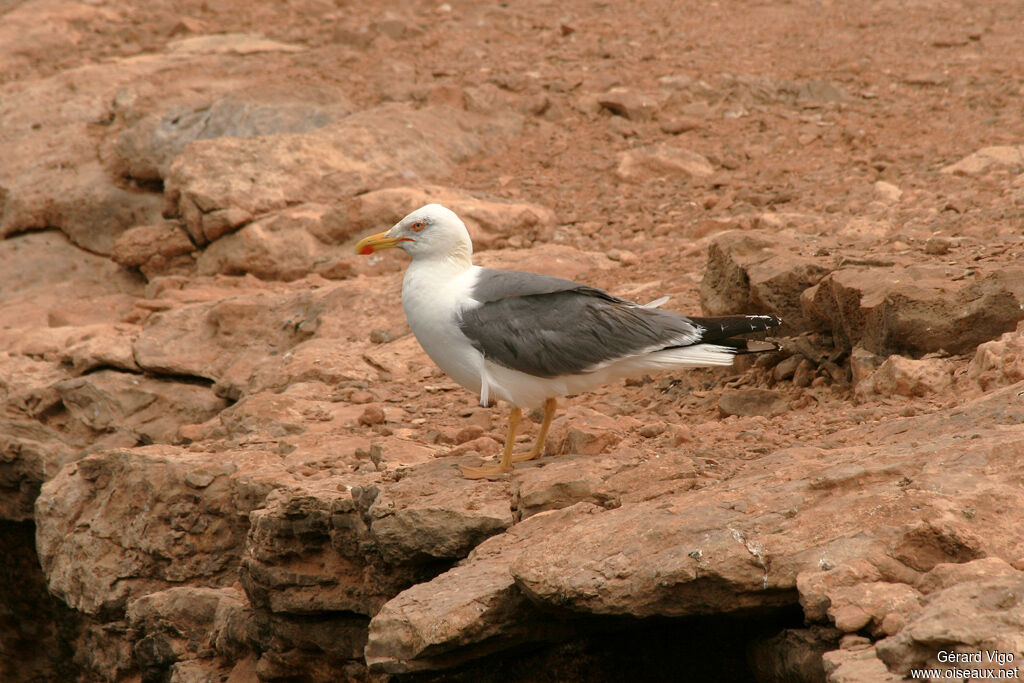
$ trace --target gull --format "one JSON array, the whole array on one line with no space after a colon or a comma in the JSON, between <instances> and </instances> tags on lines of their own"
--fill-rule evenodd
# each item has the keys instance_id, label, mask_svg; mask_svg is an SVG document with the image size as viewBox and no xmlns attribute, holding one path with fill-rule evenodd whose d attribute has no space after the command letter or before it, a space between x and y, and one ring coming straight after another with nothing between
<instances>
[{"instance_id":1,"label":"gull","mask_svg":"<svg viewBox=\"0 0 1024 683\"><path fill-rule=\"evenodd\" d=\"M413 211L387 231L360 239L354 249L360 256L391 248L403 249L412 259L403 278L401 300L410 328L427 355L454 381L478 395L481 406L490 407L498 400L511 404L508 431L500 464L486 468L461 467L466 478L481 478L512 471L514 464L541 456L559 397L580 394L607 383L655 371L732 365L736 354L777 349L772 343L760 348L736 335L765 331L782 324L773 314L692 318L658 308L665 298L644 306L613 296L603 290L561 278L527 272L484 268L472 264L473 246L465 224L454 212L438 204L430 204ZM523 411L543 406L543 417L535 444L527 453L514 454L514 441Z\"/></svg>"}]
</instances>

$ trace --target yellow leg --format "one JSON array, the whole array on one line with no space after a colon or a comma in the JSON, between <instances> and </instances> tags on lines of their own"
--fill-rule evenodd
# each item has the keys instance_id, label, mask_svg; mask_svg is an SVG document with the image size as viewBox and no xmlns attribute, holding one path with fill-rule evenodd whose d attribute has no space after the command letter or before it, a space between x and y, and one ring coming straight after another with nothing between
<instances>
[{"instance_id":1,"label":"yellow leg","mask_svg":"<svg viewBox=\"0 0 1024 683\"><path fill-rule=\"evenodd\" d=\"M511 472L513 468L512 453L516 434L521 418L522 413L520 408L514 407L510 411L508 432L501 462L496 466L477 468L461 467L464 477L471 479L483 478L492 475Z\"/></svg>"},{"instance_id":2,"label":"yellow leg","mask_svg":"<svg viewBox=\"0 0 1024 683\"><path fill-rule=\"evenodd\" d=\"M549 398L545 401L544 408L544 415L538 436L532 449L528 452L515 455L511 458L512 462L521 462L531 460L540 456L543 452L548 432L557 407L557 402L555 398Z\"/></svg>"}]
</instances>

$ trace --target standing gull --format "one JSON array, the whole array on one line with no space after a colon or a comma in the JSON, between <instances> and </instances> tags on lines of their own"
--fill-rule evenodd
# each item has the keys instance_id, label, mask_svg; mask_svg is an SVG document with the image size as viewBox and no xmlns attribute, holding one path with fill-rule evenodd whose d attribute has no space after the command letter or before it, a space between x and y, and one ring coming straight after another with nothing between
<instances>
[{"instance_id":1,"label":"standing gull","mask_svg":"<svg viewBox=\"0 0 1024 683\"><path fill-rule=\"evenodd\" d=\"M478 394L483 407L501 399L512 405L502 460L496 467L462 468L465 477L476 478L512 471L513 463L533 459L541 455L556 406L556 397L577 394L615 380L658 370L731 365L735 355L748 350L747 340L734 339L737 335L768 330L782 323L775 315L756 315L707 318L689 317L626 301L595 288L556 277L524 272L484 268L472 265L472 245L466 226L453 211L433 203L409 214L389 230L360 240L354 250L363 256L382 249L401 248L413 257L403 279L402 302L412 332L431 359L456 382ZM514 441L523 410L542 405L545 409L540 431L532 450L514 455Z\"/></svg>"}]
</instances>

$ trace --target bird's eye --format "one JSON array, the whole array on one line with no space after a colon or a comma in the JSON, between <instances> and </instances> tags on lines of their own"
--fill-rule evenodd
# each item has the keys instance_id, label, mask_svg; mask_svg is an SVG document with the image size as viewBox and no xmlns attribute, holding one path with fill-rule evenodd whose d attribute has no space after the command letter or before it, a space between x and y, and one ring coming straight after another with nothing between
<instances>
[{"instance_id":1,"label":"bird's eye","mask_svg":"<svg viewBox=\"0 0 1024 683\"><path fill-rule=\"evenodd\" d=\"M422 230L425 226L424 221L418 221L413 223L410 227L411 230L418 232Z\"/></svg>"}]
</instances>

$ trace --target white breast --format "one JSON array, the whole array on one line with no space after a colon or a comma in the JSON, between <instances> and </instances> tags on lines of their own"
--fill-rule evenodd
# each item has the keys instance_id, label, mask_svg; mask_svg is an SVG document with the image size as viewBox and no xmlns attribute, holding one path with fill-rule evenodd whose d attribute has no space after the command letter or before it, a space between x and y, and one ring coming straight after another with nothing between
<instances>
[{"instance_id":1,"label":"white breast","mask_svg":"<svg viewBox=\"0 0 1024 683\"><path fill-rule=\"evenodd\" d=\"M475 393L480 393L483 358L459 329L456 321L460 311L479 304L468 297L476 275L476 268L457 269L432 261L415 261L408 267L403 281L402 302L410 327L423 349L438 367L458 383Z\"/></svg>"}]
</instances>

